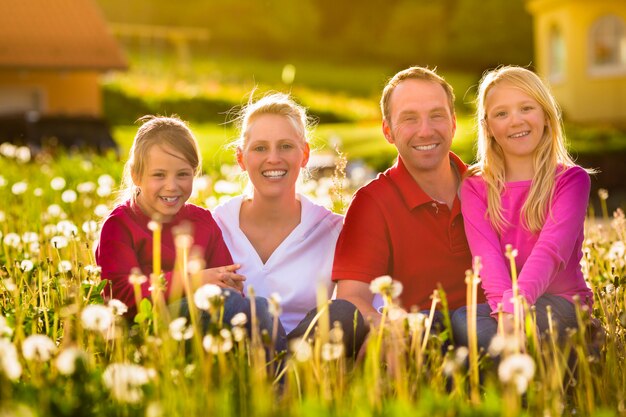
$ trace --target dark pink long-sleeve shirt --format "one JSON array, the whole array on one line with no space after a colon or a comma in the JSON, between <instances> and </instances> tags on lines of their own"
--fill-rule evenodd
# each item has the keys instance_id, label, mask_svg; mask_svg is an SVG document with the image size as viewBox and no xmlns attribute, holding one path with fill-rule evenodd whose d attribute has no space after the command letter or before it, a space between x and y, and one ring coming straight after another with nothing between
<instances>
[{"instance_id":1,"label":"dark pink long-sleeve shirt","mask_svg":"<svg viewBox=\"0 0 626 417\"><path fill-rule=\"evenodd\" d=\"M135 314L135 299L133 286L129 283L129 276L133 268L139 268L143 274L149 277L153 270L153 232L147 227L151 219L143 213L139 207L128 201L115 208L104 222L96 250L96 262L102 269L102 278L111 280L111 292L113 297L125 303L129 308L129 314ZM184 222L190 224L193 231L194 245L200 248L207 268L229 265L233 263L231 256L223 239L221 231L208 210L191 204L185 204L171 222L162 225L162 236L161 265L167 282L166 297L169 293L175 263L176 253L172 228ZM150 297L149 281L141 286L142 297Z\"/></svg>"},{"instance_id":2,"label":"dark pink long-sleeve shirt","mask_svg":"<svg viewBox=\"0 0 626 417\"><path fill-rule=\"evenodd\" d=\"M480 256L482 261L482 287L492 311L496 314L498 303L502 303L503 312L513 313L512 286L509 261L505 254L505 245L510 244L519 252L515 260L520 293L531 306L543 294L557 295L571 301L577 294L583 304L592 305L592 293L584 280L580 265L584 235L584 223L590 191L590 177L584 169L575 166L565 169L559 166L552 204L544 225L540 233L531 233L523 227L520 217L521 210L530 190L531 180L506 183L502 196L502 216L509 222L500 235L493 229L487 217L487 186L480 176L466 178L461 187L462 210L467 238L473 256Z\"/></svg>"}]
</instances>

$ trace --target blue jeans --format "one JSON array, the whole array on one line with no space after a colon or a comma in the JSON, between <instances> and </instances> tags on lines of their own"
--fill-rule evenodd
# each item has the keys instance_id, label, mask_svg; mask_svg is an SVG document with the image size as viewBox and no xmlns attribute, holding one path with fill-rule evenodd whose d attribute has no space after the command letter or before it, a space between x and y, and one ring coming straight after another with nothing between
<instances>
[{"instance_id":1,"label":"blue jeans","mask_svg":"<svg viewBox=\"0 0 626 417\"><path fill-rule=\"evenodd\" d=\"M550 305L552 309L552 315L553 321L558 330L559 340L564 340L567 335L567 328L578 328L575 311L575 306L567 300L558 296L549 294L545 294L536 300L535 306L536 312L536 322L540 334L543 334L549 327L546 307ZM498 322L491 315L492 311L488 304L477 304L477 340L478 348L487 351L492 339L497 333ZM452 327L456 344L467 346L468 342L467 319L467 307L461 307L455 311L451 318Z\"/></svg>"},{"instance_id":2,"label":"blue jeans","mask_svg":"<svg viewBox=\"0 0 626 417\"><path fill-rule=\"evenodd\" d=\"M249 335L251 334L251 298L242 296L240 292L229 290L224 290L225 298L223 312L223 323L229 328L231 320L236 314L241 312L246 315L247 321L245 326ZM257 321L260 331L266 330L271 337L274 325L274 319L269 310L269 304L267 299L262 297L254 297ZM277 334L274 348L278 352L286 350L287 344L286 333L279 319L278 321ZM208 332L212 317L206 311L202 311L200 319L204 333ZM189 317L189 307L187 298L183 298L178 303L179 315L185 317Z\"/></svg>"}]
</instances>

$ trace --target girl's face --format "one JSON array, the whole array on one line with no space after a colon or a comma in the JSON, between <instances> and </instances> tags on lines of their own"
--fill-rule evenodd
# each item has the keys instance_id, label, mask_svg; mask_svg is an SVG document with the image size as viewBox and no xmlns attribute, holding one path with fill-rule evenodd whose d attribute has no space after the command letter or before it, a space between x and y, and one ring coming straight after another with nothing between
<instances>
[{"instance_id":1,"label":"girl's face","mask_svg":"<svg viewBox=\"0 0 626 417\"><path fill-rule=\"evenodd\" d=\"M160 216L162 222L169 222L180 210L191 195L193 185L194 171L190 163L184 158L182 154L168 147L154 145L148 151L143 173L140 178L133 177L134 184L142 190L136 198L137 203L144 213L150 217Z\"/></svg>"},{"instance_id":2,"label":"girl's face","mask_svg":"<svg viewBox=\"0 0 626 417\"><path fill-rule=\"evenodd\" d=\"M547 122L546 114L538 102L519 88L507 82L502 82L490 88L485 99L486 121L488 131L503 150L507 164L516 161L532 159L535 151L543 137Z\"/></svg>"},{"instance_id":3,"label":"girl's face","mask_svg":"<svg viewBox=\"0 0 626 417\"><path fill-rule=\"evenodd\" d=\"M287 117L282 115L264 114L254 118L251 123L243 147L237 149L237 161L241 168L247 172L255 190L255 195L260 195L268 197L280 197L288 193L295 196L295 185L301 168L307 165L309 154L309 147Z\"/></svg>"}]
</instances>

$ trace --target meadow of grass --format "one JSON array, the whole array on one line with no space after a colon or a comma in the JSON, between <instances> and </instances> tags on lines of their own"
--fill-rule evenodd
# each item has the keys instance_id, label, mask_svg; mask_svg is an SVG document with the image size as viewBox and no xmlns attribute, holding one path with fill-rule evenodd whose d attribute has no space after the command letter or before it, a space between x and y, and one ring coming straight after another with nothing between
<instances>
[{"instance_id":1,"label":"meadow of grass","mask_svg":"<svg viewBox=\"0 0 626 417\"><path fill-rule=\"evenodd\" d=\"M571 330L566 340L555 340L555 331L539 339L532 324L533 310L528 310L524 341L503 339L482 357L463 347L441 349L452 337L449 328L437 334L430 329L428 316L399 309L392 300L394 284L381 279L375 289L388 300L382 327L372 330L365 353L356 362L345 358L340 345L341 331L329 323L311 334L313 339L293 344L288 355L268 361L264 351L269 337L254 331L247 336L239 325L214 326L206 335L196 324L168 318L158 302L143 301L140 319L130 323L121 316L124 306L100 296L104 284L92 253L102 219L113 205L122 163L113 157L89 155L41 155L32 161L27 149L1 145L0 216L0 416L157 416L180 415L338 416L473 416L561 415L626 416L626 272L625 257L626 225L623 212L587 220L583 265L585 277L594 294L594 309L579 309L580 330ZM194 202L210 207L242 189L236 170L226 165L195 182ZM324 178L303 183L303 191L324 204L334 205L338 191L345 199L359 183L347 178L339 182ZM220 297L206 300L211 315L219 314ZM445 309L445 293L434 292L433 305ZM477 278L470 275L467 282L475 291ZM591 326L590 315L596 316L600 327ZM327 300L319 300L320 311L324 311Z\"/></svg>"}]
</instances>

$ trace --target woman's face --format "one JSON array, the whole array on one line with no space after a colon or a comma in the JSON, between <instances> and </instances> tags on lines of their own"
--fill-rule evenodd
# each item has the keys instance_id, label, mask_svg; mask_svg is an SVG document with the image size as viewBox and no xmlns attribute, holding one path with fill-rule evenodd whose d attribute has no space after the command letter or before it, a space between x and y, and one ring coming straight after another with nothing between
<instances>
[{"instance_id":1,"label":"woman's face","mask_svg":"<svg viewBox=\"0 0 626 417\"><path fill-rule=\"evenodd\" d=\"M534 153L544 134L547 122L546 114L540 104L521 89L508 82L501 82L490 89L487 94L485 102L486 118L487 127L490 134L500 146L504 153L505 159L510 162L522 159L533 158Z\"/></svg>"},{"instance_id":2,"label":"woman's face","mask_svg":"<svg viewBox=\"0 0 626 417\"><path fill-rule=\"evenodd\" d=\"M237 161L241 168L247 172L255 190L255 194L267 197L280 197L288 193L295 196L295 185L301 168L307 165L309 154L309 147L287 116L268 114L263 114L252 119L248 129L248 133L242 148L237 148Z\"/></svg>"}]
</instances>

